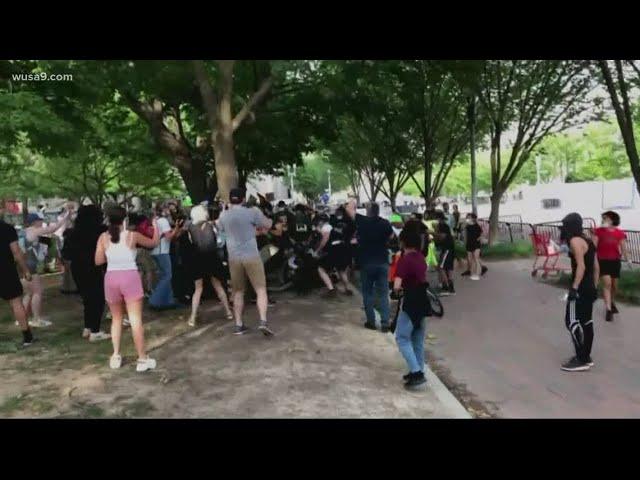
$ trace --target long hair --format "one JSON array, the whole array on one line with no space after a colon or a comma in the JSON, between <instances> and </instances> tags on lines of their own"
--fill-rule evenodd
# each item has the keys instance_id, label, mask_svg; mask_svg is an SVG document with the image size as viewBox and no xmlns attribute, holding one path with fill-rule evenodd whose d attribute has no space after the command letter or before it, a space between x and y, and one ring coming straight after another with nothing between
<instances>
[{"instance_id":1,"label":"long hair","mask_svg":"<svg viewBox=\"0 0 640 480\"><path fill-rule=\"evenodd\" d=\"M126 211L124 208L117 206L119 207L114 207L108 212L108 216L109 224L108 230L110 237L112 243L118 243L120 239L120 229L126 217Z\"/></svg>"}]
</instances>

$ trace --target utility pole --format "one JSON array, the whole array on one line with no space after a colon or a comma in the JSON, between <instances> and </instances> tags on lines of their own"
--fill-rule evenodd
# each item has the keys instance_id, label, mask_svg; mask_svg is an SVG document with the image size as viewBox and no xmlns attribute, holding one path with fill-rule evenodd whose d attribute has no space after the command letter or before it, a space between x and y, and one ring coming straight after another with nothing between
<instances>
[{"instance_id":1,"label":"utility pole","mask_svg":"<svg viewBox=\"0 0 640 480\"><path fill-rule=\"evenodd\" d=\"M328 176L328 192L330 198L331 196L331 173L330 169L327 170Z\"/></svg>"}]
</instances>

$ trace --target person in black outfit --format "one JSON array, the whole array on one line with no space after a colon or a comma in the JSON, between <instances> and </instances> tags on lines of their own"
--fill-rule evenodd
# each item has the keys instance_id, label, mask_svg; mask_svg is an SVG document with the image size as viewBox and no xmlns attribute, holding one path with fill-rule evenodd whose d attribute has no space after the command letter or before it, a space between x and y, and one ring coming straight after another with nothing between
<instances>
[{"instance_id":1,"label":"person in black outfit","mask_svg":"<svg viewBox=\"0 0 640 480\"><path fill-rule=\"evenodd\" d=\"M438 222L435 234L435 239L440 251L438 263L438 269L441 281L441 290L440 294L444 296L451 295L455 295L454 285L452 280L453 276L455 253L455 249L454 238L445 216L443 212L437 212Z\"/></svg>"},{"instance_id":2,"label":"person in black outfit","mask_svg":"<svg viewBox=\"0 0 640 480\"><path fill-rule=\"evenodd\" d=\"M31 275L23 253L19 246L17 233L14 227L3 220L5 205L4 200L0 199L0 298L9 302L15 319L22 330L23 340L23 346L30 346L34 340L28 321L27 314L22 301L23 289L16 266L20 268L26 281L31 281Z\"/></svg>"},{"instance_id":3,"label":"person in black outfit","mask_svg":"<svg viewBox=\"0 0 640 480\"><path fill-rule=\"evenodd\" d=\"M594 332L592 316L593 304L597 297L597 286L599 279L599 266L596 254L596 249L592 241L583 234L583 219L578 213L571 213L562 220L561 235L561 240L568 243L572 269L572 283L567 298L567 303L565 311L565 324L571 335L575 350L575 356L562 364L562 370L573 372L589 370L594 365L590 355L594 338Z\"/></svg>"},{"instance_id":4,"label":"person in black outfit","mask_svg":"<svg viewBox=\"0 0 640 480\"><path fill-rule=\"evenodd\" d=\"M67 233L62 253L64 259L70 262L72 276L82 298L84 309L84 327L82 336L92 342L109 339L110 335L99 330L103 316L105 306L104 285L104 274L105 266L95 266L95 254L98 238L108 228L103 224L104 217L100 207L93 205L86 205L79 208L74 226Z\"/></svg>"},{"instance_id":5,"label":"person in black outfit","mask_svg":"<svg viewBox=\"0 0 640 480\"><path fill-rule=\"evenodd\" d=\"M468 213L466 217L465 236L465 240L468 262L468 270L461 275L466 276L470 275L471 280L480 280L480 275L484 275L488 271L487 267L483 265L480 259L480 254L482 233L482 229L477 222L477 216L473 213Z\"/></svg>"}]
</instances>

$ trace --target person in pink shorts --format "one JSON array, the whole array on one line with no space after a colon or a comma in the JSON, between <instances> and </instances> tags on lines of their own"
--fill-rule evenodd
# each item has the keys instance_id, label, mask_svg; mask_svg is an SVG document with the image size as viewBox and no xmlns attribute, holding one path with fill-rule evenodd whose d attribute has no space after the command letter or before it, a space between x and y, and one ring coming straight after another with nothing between
<instances>
[{"instance_id":1,"label":"person in pink shorts","mask_svg":"<svg viewBox=\"0 0 640 480\"><path fill-rule=\"evenodd\" d=\"M108 214L109 225L108 230L99 237L96 250L95 259L96 265L108 264L104 284L106 301L112 314L111 335L114 351L110 361L110 368L115 369L120 368L122 360L120 353L120 344L122 329L122 324L125 307L131 324L133 339L138 355L136 370L142 372L156 368L156 361L146 354L144 339L144 331L142 321L142 313L144 293L136 262L137 247L152 248L158 245L160 239L156 222L153 223L154 231L153 238L149 239L138 232L127 230L124 224L126 216L125 208L113 207Z\"/></svg>"}]
</instances>

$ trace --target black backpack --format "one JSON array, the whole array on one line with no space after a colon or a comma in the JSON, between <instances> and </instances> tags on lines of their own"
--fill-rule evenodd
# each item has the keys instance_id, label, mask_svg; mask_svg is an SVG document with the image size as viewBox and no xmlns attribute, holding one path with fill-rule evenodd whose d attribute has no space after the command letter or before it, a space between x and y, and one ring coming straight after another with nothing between
<instances>
[{"instance_id":1,"label":"black backpack","mask_svg":"<svg viewBox=\"0 0 640 480\"><path fill-rule=\"evenodd\" d=\"M217 252L217 237L213 225L209 222L205 222L199 225L190 224L188 231L190 240L196 250L201 253L213 253Z\"/></svg>"}]
</instances>

